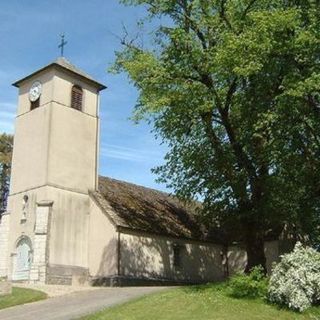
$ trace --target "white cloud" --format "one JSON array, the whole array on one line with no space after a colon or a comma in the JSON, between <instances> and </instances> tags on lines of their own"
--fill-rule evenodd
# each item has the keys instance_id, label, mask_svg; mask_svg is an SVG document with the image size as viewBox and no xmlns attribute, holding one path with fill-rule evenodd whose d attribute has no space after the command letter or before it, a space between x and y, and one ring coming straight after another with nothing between
<instances>
[{"instance_id":1,"label":"white cloud","mask_svg":"<svg viewBox=\"0 0 320 320\"><path fill-rule=\"evenodd\" d=\"M152 161L153 163L155 159L160 159L158 158L163 156L157 151L153 150L152 150L133 148L118 146L120 145L107 144L103 144L100 149L101 156L107 158L111 158L129 161L140 162L147 162Z\"/></svg>"}]
</instances>

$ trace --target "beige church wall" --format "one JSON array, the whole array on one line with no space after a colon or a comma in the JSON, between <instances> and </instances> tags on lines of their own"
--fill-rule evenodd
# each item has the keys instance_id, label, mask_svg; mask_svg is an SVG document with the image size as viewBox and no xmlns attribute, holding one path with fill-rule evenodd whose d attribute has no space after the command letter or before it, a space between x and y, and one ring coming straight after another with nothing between
<instances>
[{"instance_id":1,"label":"beige church wall","mask_svg":"<svg viewBox=\"0 0 320 320\"><path fill-rule=\"evenodd\" d=\"M47 186L20 193L9 197L8 206L8 210L10 213L10 227L8 251L8 274L10 279L13 269L14 255L16 251L17 242L22 236L30 238L34 252L34 258L36 258L37 250L35 240L35 233L36 213L37 203L47 200L53 201L51 215L51 222L48 232L48 240L49 242L47 255L49 259L49 278L52 279L57 268L59 273L61 269L70 273L79 274L79 269L84 271L88 269L88 239L89 217L89 196L52 187ZM26 220L22 221L23 215L23 196L27 194L29 198L27 207L25 208L26 214ZM68 274L67 277L72 278L72 274ZM70 268L75 270L70 271ZM58 274L59 278L62 275Z\"/></svg>"},{"instance_id":2,"label":"beige church wall","mask_svg":"<svg viewBox=\"0 0 320 320\"><path fill-rule=\"evenodd\" d=\"M41 107L34 110L21 116L16 118L15 129L13 154L10 190L10 194L14 194L29 189L45 185L46 180L47 170L47 155L49 131L48 122L49 124L50 111L49 104L44 107Z\"/></svg>"},{"instance_id":3,"label":"beige church wall","mask_svg":"<svg viewBox=\"0 0 320 320\"><path fill-rule=\"evenodd\" d=\"M228 247L227 256L228 267L227 272L228 275L232 275L238 272L242 272L245 269L247 261L247 255L245 249L237 245L233 245L235 246L230 246Z\"/></svg>"},{"instance_id":4,"label":"beige church wall","mask_svg":"<svg viewBox=\"0 0 320 320\"><path fill-rule=\"evenodd\" d=\"M89 238L89 274L93 277L103 277L115 275L117 272L117 233L114 226L111 223L107 217L92 199L90 199L90 215Z\"/></svg>"},{"instance_id":5,"label":"beige church wall","mask_svg":"<svg viewBox=\"0 0 320 320\"><path fill-rule=\"evenodd\" d=\"M34 232L35 220L36 218L35 213L38 200L39 201L46 199L47 193L46 187L43 187L36 190L31 190L14 195L9 196L8 203L8 212L10 216L10 230L8 240L8 250L7 254L8 264L8 277L11 278L13 269L13 263L14 257L19 239L23 237L27 237L30 239L32 246L32 250L34 250ZM28 197L28 201L26 206L22 205L24 204L23 198L26 194ZM25 212L25 215L22 213Z\"/></svg>"},{"instance_id":6,"label":"beige church wall","mask_svg":"<svg viewBox=\"0 0 320 320\"><path fill-rule=\"evenodd\" d=\"M55 69L54 84L53 86L54 90L53 95L55 101L60 104L70 107L71 105L71 91L73 85L77 85L81 87L83 91L83 107L82 111L96 118L97 114L98 95L97 88L93 86L82 80L79 77L71 76L67 73L60 71L62 70Z\"/></svg>"},{"instance_id":7,"label":"beige church wall","mask_svg":"<svg viewBox=\"0 0 320 320\"><path fill-rule=\"evenodd\" d=\"M89 217L89 199L88 195L81 194L52 187L47 187L50 198L53 202L51 218L51 223L49 233L49 265L70 266L88 268L88 239Z\"/></svg>"},{"instance_id":8,"label":"beige church wall","mask_svg":"<svg viewBox=\"0 0 320 320\"><path fill-rule=\"evenodd\" d=\"M54 70L49 70L51 71L46 70L46 71L38 73L38 74L28 79L19 85L19 89L18 106L17 114L18 116L27 112L30 112L30 107L29 92L30 88L35 81L40 81L42 85L42 91L40 99L40 107L48 103L52 100L53 96L52 84L51 80L53 79L54 75Z\"/></svg>"},{"instance_id":9,"label":"beige church wall","mask_svg":"<svg viewBox=\"0 0 320 320\"><path fill-rule=\"evenodd\" d=\"M137 233L130 232L130 234L121 233L121 259L120 264L121 272L121 276L157 278L162 278L180 281L215 281L222 280L224 276L224 268L222 263L221 246L213 244L182 240L159 236L141 235ZM181 245L181 267L173 267L173 245Z\"/></svg>"},{"instance_id":10,"label":"beige church wall","mask_svg":"<svg viewBox=\"0 0 320 320\"><path fill-rule=\"evenodd\" d=\"M71 108L66 107L53 102L51 111L50 136L48 158L48 183L54 185L84 193L88 193L88 189L95 189L96 183L97 155L97 133L98 119L87 115Z\"/></svg>"},{"instance_id":11,"label":"beige church wall","mask_svg":"<svg viewBox=\"0 0 320 320\"><path fill-rule=\"evenodd\" d=\"M247 255L245 249L240 246L228 246L228 270L229 276L237 272L242 272L245 268L247 260ZM266 265L268 274L270 274L272 269L273 264L279 261L280 254L279 249L280 241L266 241L264 247L266 259Z\"/></svg>"}]
</instances>

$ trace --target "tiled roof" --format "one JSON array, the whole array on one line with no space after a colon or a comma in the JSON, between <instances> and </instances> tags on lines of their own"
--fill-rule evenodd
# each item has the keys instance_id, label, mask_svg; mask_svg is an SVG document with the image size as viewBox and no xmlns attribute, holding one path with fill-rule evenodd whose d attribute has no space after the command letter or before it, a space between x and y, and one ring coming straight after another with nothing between
<instances>
[{"instance_id":1,"label":"tiled roof","mask_svg":"<svg viewBox=\"0 0 320 320\"><path fill-rule=\"evenodd\" d=\"M190 204L182 202L176 197L167 193L126 182L104 177L99 177L99 186L98 190L90 193L91 196L115 226L120 228L179 238L190 239L222 244L242 243L244 239L241 227L235 218L231 221L227 221L218 227L206 228L200 221L199 209L201 209L201 203L194 202ZM266 241L278 239L282 229L281 227L270 229L265 236Z\"/></svg>"},{"instance_id":2,"label":"tiled roof","mask_svg":"<svg viewBox=\"0 0 320 320\"><path fill-rule=\"evenodd\" d=\"M199 204L188 205L178 200L175 196L162 192L130 183L104 177L99 177L99 191L92 192L91 195L116 227L162 235L200 240L207 240L204 227L197 221L197 217L196 208Z\"/></svg>"},{"instance_id":3,"label":"tiled roof","mask_svg":"<svg viewBox=\"0 0 320 320\"><path fill-rule=\"evenodd\" d=\"M93 78L86 73L75 66L65 58L63 57L59 57L58 59L51 63L38 70L27 76L13 83L14 86L19 87L20 83L26 80L40 72L41 72L51 67L55 66L61 68L79 76L83 78L93 84L99 88L99 90L102 90L106 88L106 86L93 79Z\"/></svg>"},{"instance_id":4,"label":"tiled roof","mask_svg":"<svg viewBox=\"0 0 320 320\"><path fill-rule=\"evenodd\" d=\"M58 59L53 62L53 63L61 66L68 70L78 74L79 75L88 79L92 81L95 81L92 77L85 72L81 70L77 67L74 65L64 57L59 57Z\"/></svg>"}]
</instances>

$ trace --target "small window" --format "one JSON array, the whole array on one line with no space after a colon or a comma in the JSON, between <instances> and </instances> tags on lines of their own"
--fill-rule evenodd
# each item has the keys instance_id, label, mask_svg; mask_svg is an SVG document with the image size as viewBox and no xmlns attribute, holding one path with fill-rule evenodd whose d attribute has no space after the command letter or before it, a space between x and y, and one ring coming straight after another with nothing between
<instances>
[{"instance_id":1,"label":"small window","mask_svg":"<svg viewBox=\"0 0 320 320\"><path fill-rule=\"evenodd\" d=\"M71 100L71 107L77 110L81 111L82 109L82 94L83 96L82 88L79 86L75 85L72 87Z\"/></svg>"},{"instance_id":2,"label":"small window","mask_svg":"<svg viewBox=\"0 0 320 320\"><path fill-rule=\"evenodd\" d=\"M31 104L30 109L33 110L39 107L40 103L38 102L40 102L40 98L36 99L38 100L32 101L31 100Z\"/></svg>"},{"instance_id":3,"label":"small window","mask_svg":"<svg viewBox=\"0 0 320 320\"><path fill-rule=\"evenodd\" d=\"M27 219L28 203L29 199L28 195L24 195L23 197L22 206L22 210L21 223L25 223Z\"/></svg>"},{"instance_id":4,"label":"small window","mask_svg":"<svg viewBox=\"0 0 320 320\"><path fill-rule=\"evenodd\" d=\"M173 246L173 263L174 267L181 267L181 246L176 244L174 245Z\"/></svg>"}]
</instances>

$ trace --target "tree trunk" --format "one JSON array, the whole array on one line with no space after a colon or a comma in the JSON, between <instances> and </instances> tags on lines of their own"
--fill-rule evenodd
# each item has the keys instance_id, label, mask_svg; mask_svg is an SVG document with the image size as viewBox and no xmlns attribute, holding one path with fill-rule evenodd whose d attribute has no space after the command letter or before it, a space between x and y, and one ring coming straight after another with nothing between
<instances>
[{"instance_id":1,"label":"tree trunk","mask_svg":"<svg viewBox=\"0 0 320 320\"><path fill-rule=\"evenodd\" d=\"M257 226L252 226L254 225L250 224L246 226L246 234L245 243L247 255L247 262L245 270L246 273L250 272L250 271L253 267L261 265L266 273L267 269L266 268L266 259L264 251L264 240L263 233L258 231L257 230Z\"/></svg>"}]
</instances>

